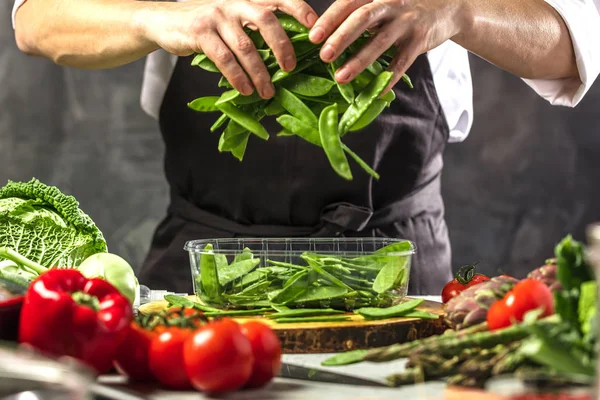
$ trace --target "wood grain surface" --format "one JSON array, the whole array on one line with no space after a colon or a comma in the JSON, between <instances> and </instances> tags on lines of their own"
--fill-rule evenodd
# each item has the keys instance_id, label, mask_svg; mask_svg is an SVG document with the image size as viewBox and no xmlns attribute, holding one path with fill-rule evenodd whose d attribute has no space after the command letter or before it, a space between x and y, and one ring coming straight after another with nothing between
<instances>
[{"instance_id":1,"label":"wood grain surface","mask_svg":"<svg viewBox=\"0 0 600 400\"><path fill-rule=\"evenodd\" d=\"M307 354L335 352L384 346L396 343L402 343L442 333L446 328L442 318L436 320L409 318L393 318L368 321L353 313L346 313L352 320L337 322L279 323L261 316L236 317L232 318L241 323L253 320L259 320L271 326L281 340L284 353L291 354ZM142 305L138 311L142 314L164 311L169 303L162 300ZM426 300L416 309L430 312L441 316L443 312L441 303ZM193 301L198 301L197 297L193 295L187 297Z\"/></svg>"}]
</instances>

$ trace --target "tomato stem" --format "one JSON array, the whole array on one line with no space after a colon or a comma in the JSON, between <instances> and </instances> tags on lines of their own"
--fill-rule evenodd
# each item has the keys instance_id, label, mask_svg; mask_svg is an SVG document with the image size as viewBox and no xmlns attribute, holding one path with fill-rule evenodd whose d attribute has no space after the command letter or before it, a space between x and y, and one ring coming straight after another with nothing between
<instances>
[{"instance_id":1,"label":"tomato stem","mask_svg":"<svg viewBox=\"0 0 600 400\"><path fill-rule=\"evenodd\" d=\"M455 277L458 282L464 285L468 285L471 281L475 275L475 269L476 265L478 265L480 261L478 261L470 265L467 265L460 267Z\"/></svg>"}]
</instances>

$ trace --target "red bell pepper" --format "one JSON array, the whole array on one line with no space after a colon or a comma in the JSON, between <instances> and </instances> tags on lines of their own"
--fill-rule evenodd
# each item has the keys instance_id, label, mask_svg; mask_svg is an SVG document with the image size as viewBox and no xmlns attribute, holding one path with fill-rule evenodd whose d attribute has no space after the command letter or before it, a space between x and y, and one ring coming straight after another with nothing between
<instances>
[{"instance_id":1,"label":"red bell pepper","mask_svg":"<svg viewBox=\"0 0 600 400\"><path fill-rule=\"evenodd\" d=\"M30 286L25 296L20 319L19 341L32 346L43 353L58 356L68 356L81 360L101 374L109 371L120 343L124 338L133 316L133 311L128 299L109 283L99 278L88 279L75 269L51 269L38 277Z\"/></svg>"}]
</instances>

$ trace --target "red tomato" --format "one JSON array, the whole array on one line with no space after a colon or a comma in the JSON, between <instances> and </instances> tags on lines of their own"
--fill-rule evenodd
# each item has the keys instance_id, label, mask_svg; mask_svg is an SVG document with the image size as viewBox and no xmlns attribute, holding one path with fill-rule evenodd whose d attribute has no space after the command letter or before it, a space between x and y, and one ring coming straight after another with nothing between
<instances>
[{"instance_id":1,"label":"red tomato","mask_svg":"<svg viewBox=\"0 0 600 400\"><path fill-rule=\"evenodd\" d=\"M240 388L246 384L251 375L254 360L250 340L245 337L237 323L227 318L222 319L205 325L193 333L184 344L184 351L185 367L191 383L196 389L213 393L232 391Z\"/></svg>"},{"instance_id":2,"label":"red tomato","mask_svg":"<svg viewBox=\"0 0 600 400\"><path fill-rule=\"evenodd\" d=\"M463 291L469 287L473 286L482 282L490 280L490 278L484 275L479 274L475 274L470 281L464 281L467 283L462 283L456 278L446 284L443 289L441 294L443 303L447 303L451 299L459 295Z\"/></svg>"},{"instance_id":3,"label":"red tomato","mask_svg":"<svg viewBox=\"0 0 600 400\"><path fill-rule=\"evenodd\" d=\"M494 302L488 311L487 317L488 327L491 330L504 328L509 326L515 322L522 322L525 314L529 311L540 308L544 310L541 317L545 317L554 314L554 301L552 291L542 282L532 279L524 279L516 284L511 291L508 292L503 299Z\"/></svg>"},{"instance_id":4,"label":"red tomato","mask_svg":"<svg viewBox=\"0 0 600 400\"><path fill-rule=\"evenodd\" d=\"M246 387L255 388L263 386L267 383L278 373L281 366L281 356L282 352L280 340L270 327L263 323L255 321L245 323L241 324L241 329L243 333L250 341L254 359L254 363L252 369L252 374L249 380L246 384Z\"/></svg>"},{"instance_id":5,"label":"red tomato","mask_svg":"<svg viewBox=\"0 0 600 400\"><path fill-rule=\"evenodd\" d=\"M154 379L149 366L149 350L153 338L158 335L158 332L145 329L141 327L136 323L132 322L125 338L118 349L117 357L114 363L117 370L123 375L128 376L131 380L140 381L150 381Z\"/></svg>"},{"instance_id":6,"label":"red tomato","mask_svg":"<svg viewBox=\"0 0 600 400\"><path fill-rule=\"evenodd\" d=\"M190 336L191 331L185 329L174 327L166 327L162 332L152 339L149 355L149 366L151 371L157 380L167 387L174 389L186 389L191 387L191 384L186 373L184 361L184 342Z\"/></svg>"}]
</instances>

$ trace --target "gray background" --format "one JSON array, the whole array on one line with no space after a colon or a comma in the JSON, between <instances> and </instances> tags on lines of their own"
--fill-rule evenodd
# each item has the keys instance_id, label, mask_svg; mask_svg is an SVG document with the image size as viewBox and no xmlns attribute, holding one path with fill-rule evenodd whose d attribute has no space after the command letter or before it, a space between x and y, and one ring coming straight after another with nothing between
<instances>
[{"instance_id":1,"label":"gray background","mask_svg":"<svg viewBox=\"0 0 600 400\"><path fill-rule=\"evenodd\" d=\"M552 254L554 245L569 231L582 240L586 223L600 219L600 209L595 206L600 190L597 184L600 173L600 117L595 114L600 96L600 84L596 84L576 109L552 107L516 78L475 57L471 57L474 85L475 121L471 135L464 143L449 145L445 157L444 191L447 217L453 248L455 267L480 259L483 272L492 273L500 271L522 276ZM0 4L0 177L0 185L9 180L28 180L34 176L75 196L105 234L111 251L120 254L137 267L145 255L152 232L165 213L167 190L162 171L163 148L156 122L142 112L139 101L143 61L113 70L92 72L61 68L46 60L27 57L16 49L10 22L11 1Z\"/></svg>"}]
</instances>

